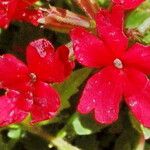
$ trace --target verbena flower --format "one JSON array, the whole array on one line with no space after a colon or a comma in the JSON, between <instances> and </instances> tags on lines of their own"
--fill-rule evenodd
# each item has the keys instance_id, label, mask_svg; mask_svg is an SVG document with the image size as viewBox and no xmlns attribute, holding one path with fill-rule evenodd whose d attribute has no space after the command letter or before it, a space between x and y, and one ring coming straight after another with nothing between
<instances>
[{"instance_id":1,"label":"verbena flower","mask_svg":"<svg viewBox=\"0 0 150 150\"><path fill-rule=\"evenodd\" d=\"M56 114L60 105L60 98L58 93L48 83L60 82L64 80L70 74L72 70L72 63L68 59L69 51L67 47L63 46L60 47L55 51L51 43L45 39L41 39L31 42L27 48L27 65L26 65L11 54L5 54L0 57L0 88L6 89L6 94L0 97L0 126L4 126L13 123L19 122L23 120L30 112L32 117L32 123L34 123L51 118Z\"/></svg>"},{"instance_id":2,"label":"verbena flower","mask_svg":"<svg viewBox=\"0 0 150 150\"><path fill-rule=\"evenodd\" d=\"M10 22L15 21L13 20L24 21L34 24L32 25L37 25L40 24L36 21L43 16L42 11L31 8L31 6L38 0L29 0L31 1L27 0L1 0L0 3L0 27L3 28L7 28Z\"/></svg>"},{"instance_id":3,"label":"verbena flower","mask_svg":"<svg viewBox=\"0 0 150 150\"><path fill-rule=\"evenodd\" d=\"M86 114L94 110L95 115L95 119L99 122L105 124L110 124L118 119L119 107L121 101L124 97L126 103L129 107L137 119L143 124L148 127L150 127L150 82L147 76L150 72L150 46L145 46L141 44L136 43L132 46L128 44L128 38L124 35L122 27L124 14L122 7L115 5L110 12L107 10L100 10L96 17L98 36L92 34L82 28L76 28L71 31L71 38L74 46L74 50L76 58L78 62L87 67L93 67L101 70L90 78L87 83L85 87L78 106L78 111L83 114Z\"/></svg>"}]
</instances>

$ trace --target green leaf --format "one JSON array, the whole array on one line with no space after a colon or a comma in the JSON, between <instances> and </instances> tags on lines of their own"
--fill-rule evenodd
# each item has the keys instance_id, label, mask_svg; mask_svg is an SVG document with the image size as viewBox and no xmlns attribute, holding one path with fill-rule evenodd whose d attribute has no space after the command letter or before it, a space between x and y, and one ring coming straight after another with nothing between
<instances>
[{"instance_id":1,"label":"green leaf","mask_svg":"<svg viewBox=\"0 0 150 150\"><path fill-rule=\"evenodd\" d=\"M136 130L141 134L143 134L145 139L149 139L150 137L150 129L145 127L136 120L134 116L130 113L129 114L129 115L133 128Z\"/></svg>"},{"instance_id":2,"label":"green leaf","mask_svg":"<svg viewBox=\"0 0 150 150\"><path fill-rule=\"evenodd\" d=\"M82 68L84 69L80 69L73 72L69 78L69 79L64 82L60 84L54 85L54 86L60 94L61 95L61 99L62 105L61 109L65 109L70 107L70 105L69 100L71 96L75 94L79 91L78 89L87 78L90 74L92 70L87 68Z\"/></svg>"},{"instance_id":3,"label":"green leaf","mask_svg":"<svg viewBox=\"0 0 150 150\"><path fill-rule=\"evenodd\" d=\"M109 3L110 5L110 0L97 0L100 5L104 7L108 7Z\"/></svg>"},{"instance_id":4,"label":"green leaf","mask_svg":"<svg viewBox=\"0 0 150 150\"><path fill-rule=\"evenodd\" d=\"M145 20L149 17L150 17L149 9L150 3L148 0L145 2L145 3L133 11L129 14L126 20L126 28L136 28L144 22L144 20Z\"/></svg>"},{"instance_id":5,"label":"green leaf","mask_svg":"<svg viewBox=\"0 0 150 150\"><path fill-rule=\"evenodd\" d=\"M130 131L128 128L128 131L126 130L120 135L115 144L115 146L114 150L138 150L137 147L139 143L138 144L140 137L140 136L136 131L135 133L134 129L130 129Z\"/></svg>"},{"instance_id":6,"label":"green leaf","mask_svg":"<svg viewBox=\"0 0 150 150\"><path fill-rule=\"evenodd\" d=\"M17 128L19 129L10 129L7 135L8 135L9 138L15 139L19 139L21 136L21 129Z\"/></svg>"},{"instance_id":7,"label":"green leaf","mask_svg":"<svg viewBox=\"0 0 150 150\"><path fill-rule=\"evenodd\" d=\"M105 127L107 126L101 125L95 122L95 120L94 120L88 115L84 115L76 114L76 115L72 121L72 125L74 130L77 135L89 135L95 133L99 131Z\"/></svg>"},{"instance_id":8,"label":"green leaf","mask_svg":"<svg viewBox=\"0 0 150 150\"><path fill-rule=\"evenodd\" d=\"M145 19L147 19L150 15L149 13L143 10L136 9L138 10L133 11L128 17L126 21L126 27L129 28L136 28L141 24L143 23Z\"/></svg>"},{"instance_id":9,"label":"green leaf","mask_svg":"<svg viewBox=\"0 0 150 150\"><path fill-rule=\"evenodd\" d=\"M142 39L142 41L146 44L150 44L150 32L149 32L147 33L146 33Z\"/></svg>"}]
</instances>

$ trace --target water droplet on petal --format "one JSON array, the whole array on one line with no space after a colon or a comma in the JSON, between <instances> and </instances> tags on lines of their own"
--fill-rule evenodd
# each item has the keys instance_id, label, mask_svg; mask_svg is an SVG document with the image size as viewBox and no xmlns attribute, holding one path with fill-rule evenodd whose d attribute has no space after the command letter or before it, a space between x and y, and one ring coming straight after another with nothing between
<instances>
[{"instance_id":1,"label":"water droplet on petal","mask_svg":"<svg viewBox=\"0 0 150 150\"><path fill-rule=\"evenodd\" d=\"M97 84L98 82L96 79L94 83Z\"/></svg>"},{"instance_id":2,"label":"water droplet on petal","mask_svg":"<svg viewBox=\"0 0 150 150\"><path fill-rule=\"evenodd\" d=\"M136 106L138 103L137 101L133 100L132 100L129 105L132 107Z\"/></svg>"},{"instance_id":3,"label":"water droplet on petal","mask_svg":"<svg viewBox=\"0 0 150 150\"><path fill-rule=\"evenodd\" d=\"M96 101L97 100L93 99L93 103L96 103Z\"/></svg>"},{"instance_id":4,"label":"water droplet on petal","mask_svg":"<svg viewBox=\"0 0 150 150\"><path fill-rule=\"evenodd\" d=\"M42 107L46 107L48 104L47 103L47 99L43 98L42 97L39 101L39 103Z\"/></svg>"},{"instance_id":5,"label":"water droplet on petal","mask_svg":"<svg viewBox=\"0 0 150 150\"><path fill-rule=\"evenodd\" d=\"M55 113L53 112L49 112L49 116L50 118L55 116Z\"/></svg>"},{"instance_id":6,"label":"water droplet on petal","mask_svg":"<svg viewBox=\"0 0 150 150\"><path fill-rule=\"evenodd\" d=\"M15 112L13 109L9 114L9 118L10 117L14 116Z\"/></svg>"}]
</instances>

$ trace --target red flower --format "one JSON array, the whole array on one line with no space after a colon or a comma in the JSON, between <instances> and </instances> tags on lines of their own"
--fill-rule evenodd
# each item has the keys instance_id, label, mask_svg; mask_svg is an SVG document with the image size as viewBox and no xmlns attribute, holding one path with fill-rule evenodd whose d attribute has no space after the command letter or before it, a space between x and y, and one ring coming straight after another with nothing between
<instances>
[{"instance_id":1,"label":"red flower","mask_svg":"<svg viewBox=\"0 0 150 150\"><path fill-rule=\"evenodd\" d=\"M126 9L133 9L137 7L143 2L145 1L143 0L112 0L115 4L119 4L123 6L125 10Z\"/></svg>"},{"instance_id":2,"label":"red flower","mask_svg":"<svg viewBox=\"0 0 150 150\"><path fill-rule=\"evenodd\" d=\"M0 0L0 27L3 28L7 28L10 22L15 20L24 21L31 23L34 25L38 25L38 24L37 20L43 16L42 11L28 8L32 5L32 4L36 2L38 0L24 0L26 1L22 0Z\"/></svg>"},{"instance_id":3,"label":"red flower","mask_svg":"<svg viewBox=\"0 0 150 150\"><path fill-rule=\"evenodd\" d=\"M27 49L27 61L28 67L22 62L13 56L9 54L4 55L0 57L0 71L1 69L0 76L0 88L3 88L7 90L6 95L0 97L0 126L9 125L7 124L19 122L25 118L30 111L32 118L32 123L33 123L48 119L55 115L60 105L60 99L58 93L47 83L59 82L63 81L71 72L72 68L72 63L68 61L68 56L69 52L67 48L64 46L59 47L55 53L53 46L45 39L41 39L30 43Z\"/></svg>"},{"instance_id":4,"label":"red flower","mask_svg":"<svg viewBox=\"0 0 150 150\"><path fill-rule=\"evenodd\" d=\"M122 97L124 97L127 104L130 108L133 113L140 122L146 126L150 127L150 82L146 75L150 73L150 47L142 45L138 43L135 44L128 49L128 42L127 38L122 31L122 25L124 13L120 6L114 6L110 13L106 10L101 10L98 14L96 20L97 24L98 34L102 39L102 40L89 32L82 28L76 28L72 30L71 35L72 41L74 46L74 50L77 60L82 64L88 67L102 68L103 69L91 77L88 81L81 97L80 102L78 106L78 111L83 114L86 114L93 110L94 110L96 120L101 123L108 124L116 121L118 117L119 107Z\"/></svg>"}]
</instances>

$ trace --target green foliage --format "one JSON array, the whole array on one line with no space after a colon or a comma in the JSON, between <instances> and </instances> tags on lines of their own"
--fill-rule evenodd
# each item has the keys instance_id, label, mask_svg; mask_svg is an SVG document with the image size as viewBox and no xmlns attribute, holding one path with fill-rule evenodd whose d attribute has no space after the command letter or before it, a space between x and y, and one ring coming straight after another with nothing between
<instances>
[{"instance_id":1,"label":"green foliage","mask_svg":"<svg viewBox=\"0 0 150 150\"><path fill-rule=\"evenodd\" d=\"M97 132L98 132L106 126L102 125L101 125L97 123L92 119L94 118L92 118L88 115L81 115L77 113L74 117L72 121L72 125L74 130L77 135L88 135L93 134Z\"/></svg>"},{"instance_id":2,"label":"green foliage","mask_svg":"<svg viewBox=\"0 0 150 150\"><path fill-rule=\"evenodd\" d=\"M144 21L145 20L149 17L150 17L149 9L150 7L150 3L148 0L141 5L141 6L134 10L130 12L126 20L126 28L136 28L141 25Z\"/></svg>"},{"instance_id":3,"label":"green foliage","mask_svg":"<svg viewBox=\"0 0 150 150\"><path fill-rule=\"evenodd\" d=\"M150 129L145 127L138 122L134 117L133 115L129 114L130 116L130 118L133 128L139 132L139 133L143 135L145 139L150 139Z\"/></svg>"},{"instance_id":4,"label":"green foliage","mask_svg":"<svg viewBox=\"0 0 150 150\"><path fill-rule=\"evenodd\" d=\"M60 94L61 95L62 105L61 109L65 109L69 107L70 107L70 105L69 101L70 97L77 93L80 90L78 89L87 78L90 74L92 70L87 68L82 68L84 69L81 69L74 71L70 77L69 78L69 79L60 84L58 84L54 86Z\"/></svg>"}]
</instances>

